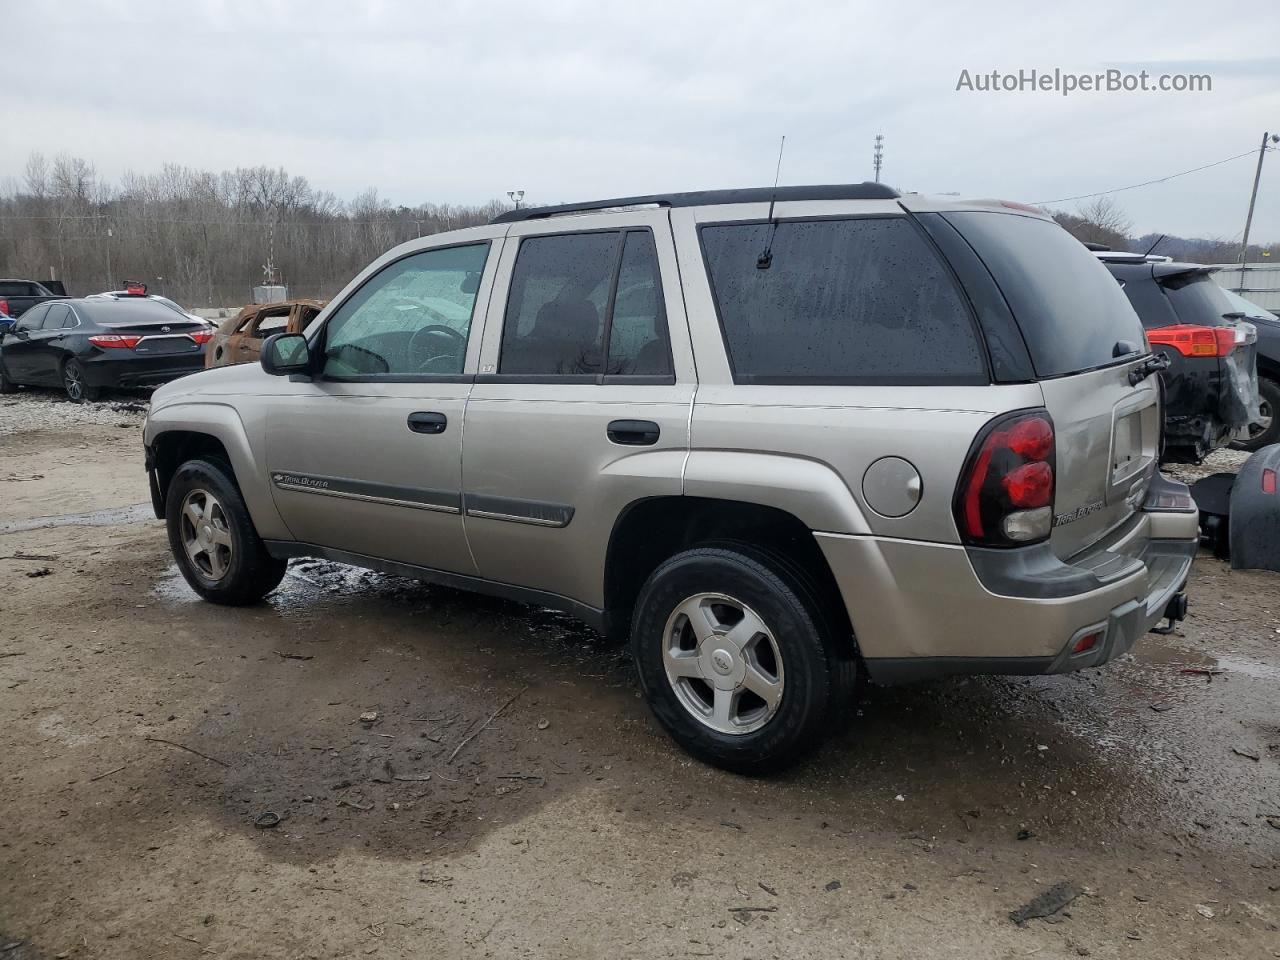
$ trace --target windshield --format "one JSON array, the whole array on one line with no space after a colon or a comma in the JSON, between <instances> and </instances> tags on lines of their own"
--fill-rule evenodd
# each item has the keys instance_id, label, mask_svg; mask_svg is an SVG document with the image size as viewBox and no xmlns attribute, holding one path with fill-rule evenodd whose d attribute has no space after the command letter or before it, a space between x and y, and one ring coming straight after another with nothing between
<instances>
[{"instance_id":1,"label":"windshield","mask_svg":"<svg viewBox=\"0 0 1280 960\"><path fill-rule=\"evenodd\" d=\"M1023 215L976 211L945 214L945 218L966 238L987 266L1013 312L1027 346L1037 375L1042 378L1066 375L1125 361L1144 349L1144 330L1127 297L1105 266L1073 236L1052 221ZM1117 356L1117 346L1123 343L1133 350Z\"/></svg>"}]
</instances>

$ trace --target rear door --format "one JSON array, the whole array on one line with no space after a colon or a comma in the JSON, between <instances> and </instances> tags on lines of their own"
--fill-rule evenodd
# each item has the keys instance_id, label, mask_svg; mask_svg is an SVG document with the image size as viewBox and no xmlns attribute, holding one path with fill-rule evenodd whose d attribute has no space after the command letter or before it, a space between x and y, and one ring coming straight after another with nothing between
<instances>
[{"instance_id":1,"label":"rear door","mask_svg":"<svg viewBox=\"0 0 1280 960\"><path fill-rule=\"evenodd\" d=\"M687 447L694 374L668 216L663 210L513 224L506 242L477 380L467 407L463 461L466 531L482 577L566 596L599 607L602 603L604 550L614 523L627 504L640 497L681 493L680 472Z\"/></svg>"},{"instance_id":2,"label":"rear door","mask_svg":"<svg viewBox=\"0 0 1280 960\"><path fill-rule=\"evenodd\" d=\"M1125 522L1140 507L1157 464L1160 418L1157 380L1153 376L1131 385L1128 375L1148 353L1141 323L1117 281L1092 253L1054 222L1038 217L991 211L944 213L981 257L1008 302L1025 341L1057 438L1056 487L1051 545L1063 559L1088 547Z\"/></svg>"},{"instance_id":3,"label":"rear door","mask_svg":"<svg viewBox=\"0 0 1280 960\"><path fill-rule=\"evenodd\" d=\"M69 307L62 303L53 303L48 309L39 331L33 332L30 342L30 365L29 375L34 382L59 384L61 377L61 362L66 356L66 338L70 328L76 326L77 320Z\"/></svg>"}]
</instances>

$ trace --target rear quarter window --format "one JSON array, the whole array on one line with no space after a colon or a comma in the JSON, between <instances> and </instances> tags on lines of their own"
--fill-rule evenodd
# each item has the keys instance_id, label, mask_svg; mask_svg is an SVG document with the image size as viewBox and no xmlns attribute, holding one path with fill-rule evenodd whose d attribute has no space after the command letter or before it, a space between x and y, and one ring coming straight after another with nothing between
<instances>
[{"instance_id":1,"label":"rear quarter window","mask_svg":"<svg viewBox=\"0 0 1280 960\"><path fill-rule=\"evenodd\" d=\"M951 274L925 236L903 216L764 223L711 224L701 228L700 237L735 380L741 383L989 383L987 364L969 309ZM768 269L756 265L767 244L772 255Z\"/></svg>"},{"instance_id":2,"label":"rear quarter window","mask_svg":"<svg viewBox=\"0 0 1280 960\"><path fill-rule=\"evenodd\" d=\"M975 249L1001 290L1021 330L1038 377L1047 378L1075 373L1133 359L1115 356L1115 345L1123 340L1141 349L1144 342L1143 327L1123 290L1105 266L1076 239L1052 221L1010 213L974 211L943 215Z\"/></svg>"}]
</instances>

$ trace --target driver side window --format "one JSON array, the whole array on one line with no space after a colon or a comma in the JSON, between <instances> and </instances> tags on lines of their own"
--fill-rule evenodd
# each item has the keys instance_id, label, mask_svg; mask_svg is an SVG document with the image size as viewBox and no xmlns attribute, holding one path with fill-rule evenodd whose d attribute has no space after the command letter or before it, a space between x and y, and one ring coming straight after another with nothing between
<instances>
[{"instance_id":1,"label":"driver side window","mask_svg":"<svg viewBox=\"0 0 1280 960\"><path fill-rule=\"evenodd\" d=\"M461 375L477 292L489 249L488 242L425 251L397 260L366 281L331 317L324 332L324 377L336 379L376 377L391 379L420 375Z\"/></svg>"}]
</instances>

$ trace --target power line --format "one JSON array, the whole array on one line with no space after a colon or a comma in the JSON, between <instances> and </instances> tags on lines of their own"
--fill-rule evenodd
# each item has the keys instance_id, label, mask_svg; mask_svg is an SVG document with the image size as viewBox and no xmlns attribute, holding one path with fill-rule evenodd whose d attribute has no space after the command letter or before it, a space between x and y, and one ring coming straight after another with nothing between
<instances>
[{"instance_id":1,"label":"power line","mask_svg":"<svg viewBox=\"0 0 1280 960\"><path fill-rule=\"evenodd\" d=\"M1032 202L1037 206L1092 198L1134 189L1167 181L1249 156L1253 156L1256 152L1256 148L1252 148L1246 152L1201 166L1144 182L1089 194Z\"/></svg>"}]
</instances>

